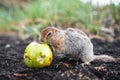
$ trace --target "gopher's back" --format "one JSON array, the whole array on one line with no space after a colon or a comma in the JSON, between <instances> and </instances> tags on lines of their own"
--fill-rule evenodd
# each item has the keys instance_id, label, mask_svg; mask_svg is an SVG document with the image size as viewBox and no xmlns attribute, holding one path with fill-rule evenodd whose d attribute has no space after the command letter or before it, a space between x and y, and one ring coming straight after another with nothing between
<instances>
[{"instance_id":1,"label":"gopher's back","mask_svg":"<svg viewBox=\"0 0 120 80\"><path fill-rule=\"evenodd\" d=\"M93 46L90 40L87 35L80 30L78 29L68 28L65 32L65 39L66 37L65 42L65 54L71 55L72 53L72 57L77 57L79 56L77 55L82 56L84 54L86 54L87 55L89 51L91 55L92 53L93 55ZM74 56L73 55L74 53Z\"/></svg>"}]
</instances>

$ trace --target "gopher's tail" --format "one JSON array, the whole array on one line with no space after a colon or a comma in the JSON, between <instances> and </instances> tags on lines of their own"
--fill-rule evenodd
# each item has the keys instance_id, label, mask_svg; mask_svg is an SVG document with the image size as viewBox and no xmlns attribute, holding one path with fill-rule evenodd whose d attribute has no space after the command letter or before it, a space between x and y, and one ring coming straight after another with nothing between
<instances>
[{"instance_id":1,"label":"gopher's tail","mask_svg":"<svg viewBox=\"0 0 120 80\"><path fill-rule=\"evenodd\" d=\"M94 60L102 61L106 62L110 62L115 61L116 62L118 60L114 58L114 57L106 55L94 55Z\"/></svg>"}]
</instances>

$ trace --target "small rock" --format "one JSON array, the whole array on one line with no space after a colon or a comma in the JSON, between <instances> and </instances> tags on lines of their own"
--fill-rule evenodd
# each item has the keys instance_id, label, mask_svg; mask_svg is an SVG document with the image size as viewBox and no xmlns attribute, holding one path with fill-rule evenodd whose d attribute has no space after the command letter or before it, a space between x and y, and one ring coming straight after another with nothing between
<instances>
[{"instance_id":1,"label":"small rock","mask_svg":"<svg viewBox=\"0 0 120 80\"><path fill-rule=\"evenodd\" d=\"M5 47L6 48L10 48L12 46L10 44L6 44Z\"/></svg>"}]
</instances>

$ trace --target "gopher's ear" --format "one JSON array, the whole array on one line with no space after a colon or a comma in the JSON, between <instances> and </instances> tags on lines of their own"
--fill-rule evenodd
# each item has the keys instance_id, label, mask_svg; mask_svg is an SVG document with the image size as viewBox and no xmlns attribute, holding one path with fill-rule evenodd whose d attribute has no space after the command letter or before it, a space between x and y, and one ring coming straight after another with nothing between
<instances>
[{"instance_id":1,"label":"gopher's ear","mask_svg":"<svg viewBox=\"0 0 120 80\"><path fill-rule=\"evenodd\" d=\"M54 33L56 34L61 32L59 31L61 30L56 29Z\"/></svg>"}]
</instances>

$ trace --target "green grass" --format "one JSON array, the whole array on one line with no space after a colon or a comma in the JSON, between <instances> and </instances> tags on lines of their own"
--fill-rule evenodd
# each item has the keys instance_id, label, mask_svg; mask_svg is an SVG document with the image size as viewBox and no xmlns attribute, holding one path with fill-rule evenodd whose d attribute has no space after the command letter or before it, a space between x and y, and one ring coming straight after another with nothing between
<instances>
[{"instance_id":1,"label":"green grass","mask_svg":"<svg viewBox=\"0 0 120 80\"><path fill-rule=\"evenodd\" d=\"M115 20L116 23L119 23L120 21L120 3L117 5L116 5L112 3L111 3L110 7L110 11L112 16Z\"/></svg>"},{"instance_id":2,"label":"green grass","mask_svg":"<svg viewBox=\"0 0 120 80\"><path fill-rule=\"evenodd\" d=\"M31 4L25 7L25 8L22 14L21 15L22 18L29 18L33 20L37 18L40 18L51 24L55 24L56 23L58 25L62 23L62 22L66 22L71 23L75 21L81 21L81 23L85 24L89 22L90 22L90 3L82 4L84 3L82 3L78 0L64 0L66 1L58 0L38 0L38 2L34 2L33 4L33 1L31 6ZM18 14L14 17L19 17L17 16L19 13L18 11Z\"/></svg>"},{"instance_id":3,"label":"green grass","mask_svg":"<svg viewBox=\"0 0 120 80\"><path fill-rule=\"evenodd\" d=\"M26 34L36 33L37 35L39 31L40 30L44 27L46 27L50 25L56 25L62 27L64 27L60 25L66 25L64 26L71 27L74 23L74 27L85 27L89 33L90 31L95 32L98 34L99 34L100 24L99 22L101 15L98 14L97 19L92 17L92 12L91 12L93 7L91 6L91 2L85 3L83 3L79 0L38 0L32 1L34 0L29 0L29 4L26 4L23 9L21 9L16 5L12 6L12 8L8 8L8 10L1 8L0 9L0 26L0 30L17 30L19 32L24 32L25 30ZM28 27L25 27L24 29L18 28L21 26L17 25L22 23L23 24ZM37 24L35 23L36 19L37 19L41 20L39 22L41 23ZM27 24L23 22L25 22L25 20L31 20ZM105 12L103 11L101 14L102 14Z\"/></svg>"}]
</instances>

